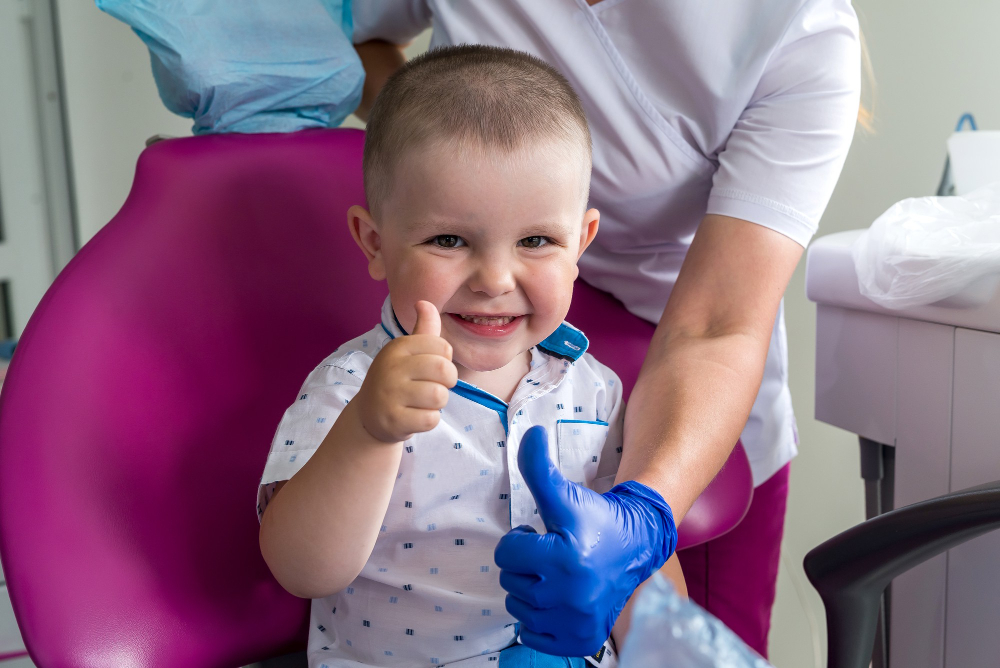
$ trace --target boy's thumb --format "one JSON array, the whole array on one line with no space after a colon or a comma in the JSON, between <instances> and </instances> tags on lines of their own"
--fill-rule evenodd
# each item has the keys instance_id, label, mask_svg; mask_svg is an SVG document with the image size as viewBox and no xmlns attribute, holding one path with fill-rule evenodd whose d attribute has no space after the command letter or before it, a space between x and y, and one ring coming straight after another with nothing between
<instances>
[{"instance_id":1,"label":"boy's thumb","mask_svg":"<svg viewBox=\"0 0 1000 668\"><path fill-rule=\"evenodd\" d=\"M436 336L440 336L441 332L441 320L440 315L435 306L429 302L421 300L416 302L415 306L417 317L412 334L419 334Z\"/></svg>"},{"instance_id":2,"label":"boy's thumb","mask_svg":"<svg viewBox=\"0 0 1000 668\"><path fill-rule=\"evenodd\" d=\"M564 533L560 530L575 526L576 495L571 488L572 483L566 480L562 473L552 461L549 455L547 432L543 426L533 426L525 432L520 444L518 455L518 465L520 472L535 500L540 515L548 532Z\"/></svg>"}]
</instances>

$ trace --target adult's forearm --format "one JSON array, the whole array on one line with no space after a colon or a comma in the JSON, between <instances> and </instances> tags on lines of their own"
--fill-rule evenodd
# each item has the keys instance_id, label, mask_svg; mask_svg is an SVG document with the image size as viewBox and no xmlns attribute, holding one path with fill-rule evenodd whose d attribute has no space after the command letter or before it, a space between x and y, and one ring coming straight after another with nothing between
<instances>
[{"instance_id":1,"label":"adult's forearm","mask_svg":"<svg viewBox=\"0 0 1000 668\"><path fill-rule=\"evenodd\" d=\"M623 456L617 480L637 480L659 491L673 510L675 521L679 524L695 500L722 467L739 438L760 384L768 345L744 334L728 334L719 336L655 338L626 410Z\"/></svg>"},{"instance_id":2,"label":"adult's forearm","mask_svg":"<svg viewBox=\"0 0 1000 668\"><path fill-rule=\"evenodd\" d=\"M361 119L367 121L369 113L377 95L389 77L406 62L406 58L402 51L403 46L393 44L380 40L371 40L354 46L363 65L366 75L363 87L361 103L355 113Z\"/></svg>"},{"instance_id":3,"label":"adult's forearm","mask_svg":"<svg viewBox=\"0 0 1000 668\"><path fill-rule=\"evenodd\" d=\"M689 250L654 337L635 388L626 409L623 458L618 475L619 481L634 479L658 490L672 509L678 526L695 500L721 468L738 439L759 390L776 315L786 287L803 250L796 242L770 229L735 218L710 214L704 218Z\"/></svg>"},{"instance_id":4,"label":"adult's forearm","mask_svg":"<svg viewBox=\"0 0 1000 668\"><path fill-rule=\"evenodd\" d=\"M385 444L373 439L364 428L353 406L348 404L326 438L307 464L274 495L262 518L260 534L260 547L265 560L279 583L292 594L305 598L320 598L341 590L357 577L371 553L389 502L400 460L402 448L400 444Z\"/></svg>"}]
</instances>

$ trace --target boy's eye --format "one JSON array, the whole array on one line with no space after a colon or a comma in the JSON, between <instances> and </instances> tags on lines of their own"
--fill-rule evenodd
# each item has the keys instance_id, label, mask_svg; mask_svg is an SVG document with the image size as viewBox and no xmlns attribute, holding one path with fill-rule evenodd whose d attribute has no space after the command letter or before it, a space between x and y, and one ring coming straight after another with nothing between
<instances>
[{"instance_id":1,"label":"boy's eye","mask_svg":"<svg viewBox=\"0 0 1000 668\"><path fill-rule=\"evenodd\" d=\"M444 248L456 248L465 244L464 240L455 235L439 235L430 240L435 245Z\"/></svg>"},{"instance_id":2,"label":"boy's eye","mask_svg":"<svg viewBox=\"0 0 1000 668\"><path fill-rule=\"evenodd\" d=\"M551 242L547 237L537 236L532 236L521 239L519 244L527 248L539 248Z\"/></svg>"}]
</instances>

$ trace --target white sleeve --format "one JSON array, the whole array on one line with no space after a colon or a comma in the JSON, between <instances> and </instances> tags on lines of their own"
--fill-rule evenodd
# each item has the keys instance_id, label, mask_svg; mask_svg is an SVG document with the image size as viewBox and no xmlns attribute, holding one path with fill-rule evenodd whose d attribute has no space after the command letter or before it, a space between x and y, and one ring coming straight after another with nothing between
<instances>
[{"instance_id":1,"label":"white sleeve","mask_svg":"<svg viewBox=\"0 0 1000 668\"><path fill-rule=\"evenodd\" d=\"M769 60L754 95L735 126L723 151L719 155L719 168L715 176L706 212L739 218L771 228L805 246L815 232L841 172L854 133L860 97L860 42L857 18L848 0L808 0L795 16Z\"/></svg>"},{"instance_id":2,"label":"white sleeve","mask_svg":"<svg viewBox=\"0 0 1000 668\"><path fill-rule=\"evenodd\" d=\"M431 26L431 11L426 0L356 0L352 5L353 33L353 42L358 44L374 39L380 39L395 44L405 44Z\"/></svg>"},{"instance_id":3,"label":"white sleeve","mask_svg":"<svg viewBox=\"0 0 1000 668\"><path fill-rule=\"evenodd\" d=\"M257 511L259 520L272 495L276 482L288 480L301 469L316 451L347 404L359 391L364 377L364 373L351 367L349 357L335 364L325 364L317 368L308 376L295 401L285 412L275 433L258 490Z\"/></svg>"}]
</instances>

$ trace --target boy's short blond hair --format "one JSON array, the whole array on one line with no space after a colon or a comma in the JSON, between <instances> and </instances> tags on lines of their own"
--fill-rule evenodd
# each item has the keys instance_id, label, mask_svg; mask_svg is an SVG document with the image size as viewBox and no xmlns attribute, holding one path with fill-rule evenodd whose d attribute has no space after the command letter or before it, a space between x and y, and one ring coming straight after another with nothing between
<instances>
[{"instance_id":1,"label":"boy's short blond hair","mask_svg":"<svg viewBox=\"0 0 1000 668\"><path fill-rule=\"evenodd\" d=\"M442 140L510 153L553 138L580 150L581 169L587 169L584 187L584 200L586 204L591 158L591 136L582 104L569 82L553 68L534 56L508 48L479 45L460 45L432 50L410 61L390 77L378 95L369 115L364 151L364 186L370 209L375 213L391 193L393 173L402 156L414 148Z\"/></svg>"}]
</instances>

